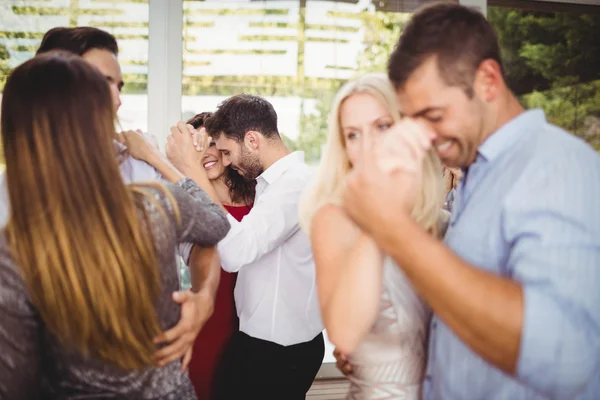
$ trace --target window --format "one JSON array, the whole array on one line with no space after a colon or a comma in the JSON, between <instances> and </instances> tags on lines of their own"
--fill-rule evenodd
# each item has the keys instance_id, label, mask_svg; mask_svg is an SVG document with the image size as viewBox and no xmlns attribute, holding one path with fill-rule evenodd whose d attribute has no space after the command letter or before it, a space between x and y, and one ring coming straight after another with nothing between
<instances>
[{"instance_id":1,"label":"window","mask_svg":"<svg viewBox=\"0 0 600 400\"><path fill-rule=\"evenodd\" d=\"M320 158L327 131L327 118L332 100L339 87L350 78L367 71L384 70L387 55L397 38L401 24L408 18L408 14L378 11L371 1L191 1L185 0L184 5L183 59L184 63L182 111L185 119L200 111L211 111L225 98L242 92L262 95L272 102L279 116L281 134L292 149L305 151L307 162L316 165Z\"/></svg>"},{"instance_id":2,"label":"window","mask_svg":"<svg viewBox=\"0 0 600 400\"><path fill-rule=\"evenodd\" d=\"M124 129L147 129L147 80L148 58L148 0L121 1L117 0L59 1L45 1L7 0L0 3L0 94L11 69L33 57L45 32L54 27L61 26L92 26L108 31L115 35L118 41L120 52L119 56L125 82L122 98L123 103L119 111L119 120Z\"/></svg>"}]
</instances>

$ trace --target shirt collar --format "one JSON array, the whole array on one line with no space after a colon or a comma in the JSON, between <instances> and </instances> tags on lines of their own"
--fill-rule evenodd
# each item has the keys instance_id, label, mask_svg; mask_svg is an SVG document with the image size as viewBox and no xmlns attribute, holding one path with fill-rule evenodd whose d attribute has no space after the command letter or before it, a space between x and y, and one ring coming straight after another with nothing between
<instances>
[{"instance_id":1,"label":"shirt collar","mask_svg":"<svg viewBox=\"0 0 600 400\"><path fill-rule=\"evenodd\" d=\"M505 152L510 150L523 135L525 133L531 131L531 127L539 126L546 123L545 115L542 109L533 109L522 113L501 127L484 141L480 146L478 150L478 156L488 162L492 161Z\"/></svg>"},{"instance_id":2,"label":"shirt collar","mask_svg":"<svg viewBox=\"0 0 600 400\"><path fill-rule=\"evenodd\" d=\"M113 139L113 145L117 153L128 150L127 149L127 147L119 142L117 140Z\"/></svg>"},{"instance_id":3,"label":"shirt collar","mask_svg":"<svg viewBox=\"0 0 600 400\"><path fill-rule=\"evenodd\" d=\"M268 185L272 184L276 180L286 171L292 166L297 164L304 163L304 151L297 151L291 153L275 162L256 179L260 179L264 180Z\"/></svg>"}]
</instances>

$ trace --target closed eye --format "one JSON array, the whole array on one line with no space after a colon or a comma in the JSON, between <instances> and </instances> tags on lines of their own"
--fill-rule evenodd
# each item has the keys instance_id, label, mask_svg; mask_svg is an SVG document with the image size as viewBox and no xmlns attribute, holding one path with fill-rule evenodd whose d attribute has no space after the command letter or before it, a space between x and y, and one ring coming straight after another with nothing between
<instances>
[{"instance_id":1,"label":"closed eye","mask_svg":"<svg viewBox=\"0 0 600 400\"><path fill-rule=\"evenodd\" d=\"M442 119L442 117L440 116L425 116L425 119L429 121L429 122L436 123L440 122Z\"/></svg>"},{"instance_id":2,"label":"closed eye","mask_svg":"<svg viewBox=\"0 0 600 400\"><path fill-rule=\"evenodd\" d=\"M360 133L356 132L350 132L346 134L346 140L351 141L356 139L360 137Z\"/></svg>"}]
</instances>

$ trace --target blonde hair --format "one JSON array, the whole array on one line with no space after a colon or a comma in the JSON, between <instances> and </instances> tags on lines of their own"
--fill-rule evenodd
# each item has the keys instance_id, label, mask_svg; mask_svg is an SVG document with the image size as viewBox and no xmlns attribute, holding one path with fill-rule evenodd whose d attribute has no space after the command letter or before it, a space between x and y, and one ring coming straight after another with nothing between
<instances>
[{"instance_id":1,"label":"blonde hair","mask_svg":"<svg viewBox=\"0 0 600 400\"><path fill-rule=\"evenodd\" d=\"M125 369L138 369L155 364L154 357L156 350L153 339L161 330L155 307L162 288L159 261L152 236L150 217L144 205L148 201L156 203L148 186L127 187L122 180L113 146L114 131L111 98L104 77L79 57L62 54L47 53L36 57L16 68L6 82L2 106L1 127L6 166L7 186L12 210L6 231L9 248L19 268L33 303L48 330L65 346Z\"/></svg>"},{"instance_id":2,"label":"blonde hair","mask_svg":"<svg viewBox=\"0 0 600 400\"><path fill-rule=\"evenodd\" d=\"M328 122L329 131L324 153L319 166L316 178L303 194L300 201L299 210L300 226L309 233L312 219L318 209L327 204L341 206L344 187L346 178L352 167L347 155L340 121L340 109L345 100L355 94L366 93L374 97L384 105L395 121L399 121L400 117L397 108L394 89L386 75L381 73L372 73L345 84L338 92L335 98ZM440 218L444 197L441 168L441 164L435 152L430 149L424 160L421 189L411 215L422 227L436 236L440 236Z\"/></svg>"}]
</instances>

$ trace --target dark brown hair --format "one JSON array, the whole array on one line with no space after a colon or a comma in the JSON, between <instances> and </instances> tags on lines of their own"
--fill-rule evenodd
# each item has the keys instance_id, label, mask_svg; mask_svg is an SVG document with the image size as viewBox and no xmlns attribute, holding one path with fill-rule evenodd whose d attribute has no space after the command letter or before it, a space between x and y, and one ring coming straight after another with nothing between
<instances>
[{"instance_id":1,"label":"dark brown hair","mask_svg":"<svg viewBox=\"0 0 600 400\"><path fill-rule=\"evenodd\" d=\"M233 203L243 203L247 205L253 204L255 197L255 192L256 180L247 180L232 168L229 165L225 170L223 178L225 183L229 189L229 194ZM191 125L196 129L200 129L213 114L209 112L203 112L196 115L186 122Z\"/></svg>"},{"instance_id":2,"label":"dark brown hair","mask_svg":"<svg viewBox=\"0 0 600 400\"><path fill-rule=\"evenodd\" d=\"M437 57L437 62L440 73L445 82L450 85L462 87L470 98L473 94L472 86L476 70L483 61L487 59L495 60L503 69L499 45L496 34L492 27L483 15L476 10L452 3L438 3L424 7L414 14L402 33L397 44L388 61L388 76L397 89L402 88L414 71L421 66L423 62L433 56Z\"/></svg>"},{"instance_id":3,"label":"dark brown hair","mask_svg":"<svg viewBox=\"0 0 600 400\"><path fill-rule=\"evenodd\" d=\"M18 266L34 305L45 325L64 345L79 351L83 355L106 361L125 369L135 369L153 365L156 348L152 340L161 331L155 308L161 284L157 257L143 200L149 198L147 188L124 185L115 156L113 111L109 88L103 76L80 57L71 53L54 51L37 56L14 69L5 85L0 118L0 129L6 165L6 178L11 210L6 232L10 250Z\"/></svg>"},{"instance_id":4,"label":"dark brown hair","mask_svg":"<svg viewBox=\"0 0 600 400\"><path fill-rule=\"evenodd\" d=\"M115 37L111 34L105 31L92 27L58 27L50 30L45 34L39 47L36 54L41 54L53 50L62 50L71 52L80 56L93 49L98 49L107 50L118 56L118 46Z\"/></svg>"},{"instance_id":5,"label":"dark brown hair","mask_svg":"<svg viewBox=\"0 0 600 400\"><path fill-rule=\"evenodd\" d=\"M231 97L222 102L215 113L205 122L205 128L210 135L216 139L223 133L227 138L235 140L239 143L243 142L245 135L249 131L256 131L261 133L264 137L273 139L275 138L280 139L277 124L277 115L271 103L262 97L246 94L240 94Z\"/></svg>"}]
</instances>

